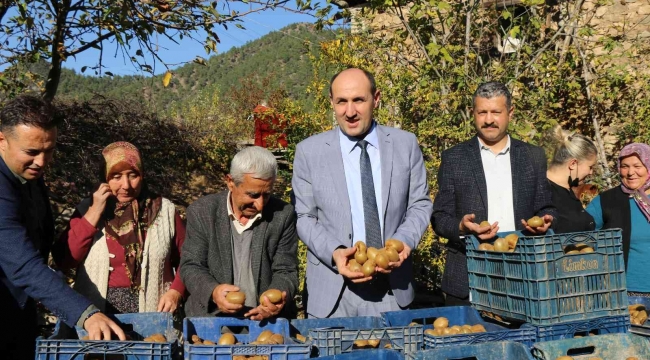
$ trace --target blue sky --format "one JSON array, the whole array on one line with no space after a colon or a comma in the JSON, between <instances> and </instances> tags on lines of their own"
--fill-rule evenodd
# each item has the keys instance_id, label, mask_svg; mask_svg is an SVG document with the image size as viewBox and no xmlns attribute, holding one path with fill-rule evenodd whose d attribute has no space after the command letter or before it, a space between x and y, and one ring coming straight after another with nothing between
<instances>
[{"instance_id":1,"label":"blue sky","mask_svg":"<svg viewBox=\"0 0 650 360\"><path fill-rule=\"evenodd\" d=\"M241 24L246 28L242 30L230 23L227 30L220 26L214 28L220 37L220 42L217 46L217 54L223 53L234 47L239 47L250 41L257 39L272 31L280 29L292 23L303 22L314 23L315 17L307 15L295 13L280 9L273 11L268 10L263 12L246 15ZM172 68L182 66L184 62L192 61L197 55L207 59L208 57L201 43L194 40L186 38L178 45L160 36L160 47L159 56L169 64L175 64ZM105 42L103 63L105 71L109 71L116 75L149 75L140 71L138 67L133 65L120 51L116 54L114 45ZM64 67L78 71L84 66L92 67L98 64L99 51L91 49L78 55L76 59L72 58L64 62ZM158 62L155 66L155 74L165 73L166 68ZM200 34L195 37L201 40L205 39L205 35ZM92 75L93 71L87 70L86 74ZM152 59L147 62L153 66Z\"/></svg>"},{"instance_id":2,"label":"blue sky","mask_svg":"<svg viewBox=\"0 0 650 360\"><path fill-rule=\"evenodd\" d=\"M278 30L292 23L305 22L313 23L316 19L312 16L279 9L265 11L246 15L241 23L246 29L241 29L229 22L227 31L223 26L216 26L214 29L220 38L220 42L217 46L217 54L223 53L234 47L242 46L248 42L259 38L272 31ZM198 56L208 59L202 44L186 37L180 43L176 44L161 36L156 41L160 41L158 55L173 69L193 60ZM104 66L103 71L109 71L115 75L134 75L139 74L147 76L150 74L141 71L137 65L132 64L129 58L135 54L136 46L130 51L130 55L117 51L114 42L106 41L104 45L102 64ZM99 64L99 51L92 48L66 60L63 64L64 68L73 69L80 73L83 66L89 67L85 75L93 75L92 68ZM164 65L159 62L154 64L153 57L145 53L147 63L153 67L156 74L164 73L166 69ZM230 8L218 10L228 12L233 9L242 12L249 10L248 5L238 1L229 2ZM201 40L206 38L205 33L197 33L194 38ZM11 11L17 11L12 8L6 18L11 17ZM0 65L0 71L8 65ZM290 4L295 6L295 2ZM9 38L11 47L11 38Z\"/></svg>"}]
</instances>

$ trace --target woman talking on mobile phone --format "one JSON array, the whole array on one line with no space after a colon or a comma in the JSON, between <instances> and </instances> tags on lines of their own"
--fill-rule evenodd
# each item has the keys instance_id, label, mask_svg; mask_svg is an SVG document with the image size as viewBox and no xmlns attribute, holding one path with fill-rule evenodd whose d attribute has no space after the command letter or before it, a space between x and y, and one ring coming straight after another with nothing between
<instances>
[{"instance_id":1,"label":"woman talking on mobile phone","mask_svg":"<svg viewBox=\"0 0 650 360\"><path fill-rule=\"evenodd\" d=\"M179 275L180 250L185 237L185 227L172 202L148 190L144 178L143 164L139 150L129 142L116 142L107 146L102 152L102 175L104 180L90 198L85 199L77 206L66 231L62 234L54 248L53 255L55 262L64 269L77 269L74 287L77 291L86 296L97 306L108 313L163 312L175 312L185 296L185 287Z\"/></svg>"}]
</instances>

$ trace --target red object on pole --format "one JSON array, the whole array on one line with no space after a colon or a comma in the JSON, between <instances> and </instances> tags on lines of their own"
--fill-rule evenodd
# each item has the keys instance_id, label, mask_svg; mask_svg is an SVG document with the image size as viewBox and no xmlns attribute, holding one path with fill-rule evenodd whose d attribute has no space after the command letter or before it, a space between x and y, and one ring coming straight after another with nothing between
<instances>
[{"instance_id":1,"label":"red object on pole","mask_svg":"<svg viewBox=\"0 0 650 360\"><path fill-rule=\"evenodd\" d=\"M278 136L278 131L282 131L285 127L282 117L283 116L275 114L271 108L261 105L257 105L253 111L255 131L255 145L267 148L286 148L288 144L287 145L286 135L280 132ZM270 135L274 138L269 139Z\"/></svg>"}]
</instances>

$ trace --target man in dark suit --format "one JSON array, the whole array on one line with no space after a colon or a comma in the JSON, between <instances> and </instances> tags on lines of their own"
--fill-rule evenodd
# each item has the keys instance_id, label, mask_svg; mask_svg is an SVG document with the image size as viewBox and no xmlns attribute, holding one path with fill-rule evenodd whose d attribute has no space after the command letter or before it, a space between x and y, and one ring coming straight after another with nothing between
<instances>
[{"instance_id":1,"label":"man in dark suit","mask_svg":"<svg viewBox=\"0 0 650 360\"><path fill-rule=\"evenodd\" d=\"M510 93L504 84L490 81L479 86L473 97L473 114L477 131L476 136L443 152L438 175L438 192L434 202L432 224L436 234L448 239L446 261L442 284L447 305L469 305L469 290L464 235L472 233L482 239L491 239L500 231L526 230L534 234L544 234L552 224L555 209L552 204L551 193L546 176L546 158L543 149L512 138L507 133L508 125L514 111ZM524 220L536 215L543 217L544 223L542 227L530 228ZM488 221L490 225L479 226L482 221Z\"/></svg>"},{"instance_id":2,"label":"man in dark suit","mask_svg":"<svg viewBox=\"0 0 650 360\"><path fill-rule=\"evenodd\" d=\"M124 335L121 329L92 305L89 301L69 287L64 280L47 266L46 261L54 235L54 225L46 187L42 178L45 168L52 159L57 137L57 118L52 105L35 96L21 96L6 103L0 113L0 322L0 354L7 359L33 359L37 329L36 301L40 301L66 324L84 327L92 340L111 339L111 329L123 340Z\"/></svg>"},{"instance_id":3,"label":"man in dark suit","mask_svg":"<svg viewBox=\"0 0 650 360\"><path fill-rule=\"evenodd\" d=\"M296 218L293 206L271 196L277 172L277 163L273 153L261 147L249 147L238 153L233 159L227 180L228 190L201 198L188 207L186 239L182 249L180 270L182 279L190 293L186 305L187 316L228 315L239 313L254 320L260 320L281 314L287 318L298 284ZM282 300L274 305L266 296L258 302L258 298L268 289L276 289L282 291ZM227 293L235 291L243 292L246 296L245 304L241 305L229 302L226 298Z\"/></svg>"}]
</instances>

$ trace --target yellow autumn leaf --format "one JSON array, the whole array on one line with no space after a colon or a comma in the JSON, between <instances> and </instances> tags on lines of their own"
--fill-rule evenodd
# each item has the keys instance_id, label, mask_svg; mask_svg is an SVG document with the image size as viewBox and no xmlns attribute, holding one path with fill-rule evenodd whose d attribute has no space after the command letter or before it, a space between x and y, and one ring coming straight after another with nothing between
<instances>
[{"instance_id":1,"label":"yellow autumn leaf","mask_svg":"<svg viewBox=\"0 0 650 360\"><path fill-rule=\"evenodd\" d=\"M167 71L164 76L162 82L163 82L163 86L166 87L168 86L172 77L172 73L169 71Z\"/></svg>"}]
</instances>

